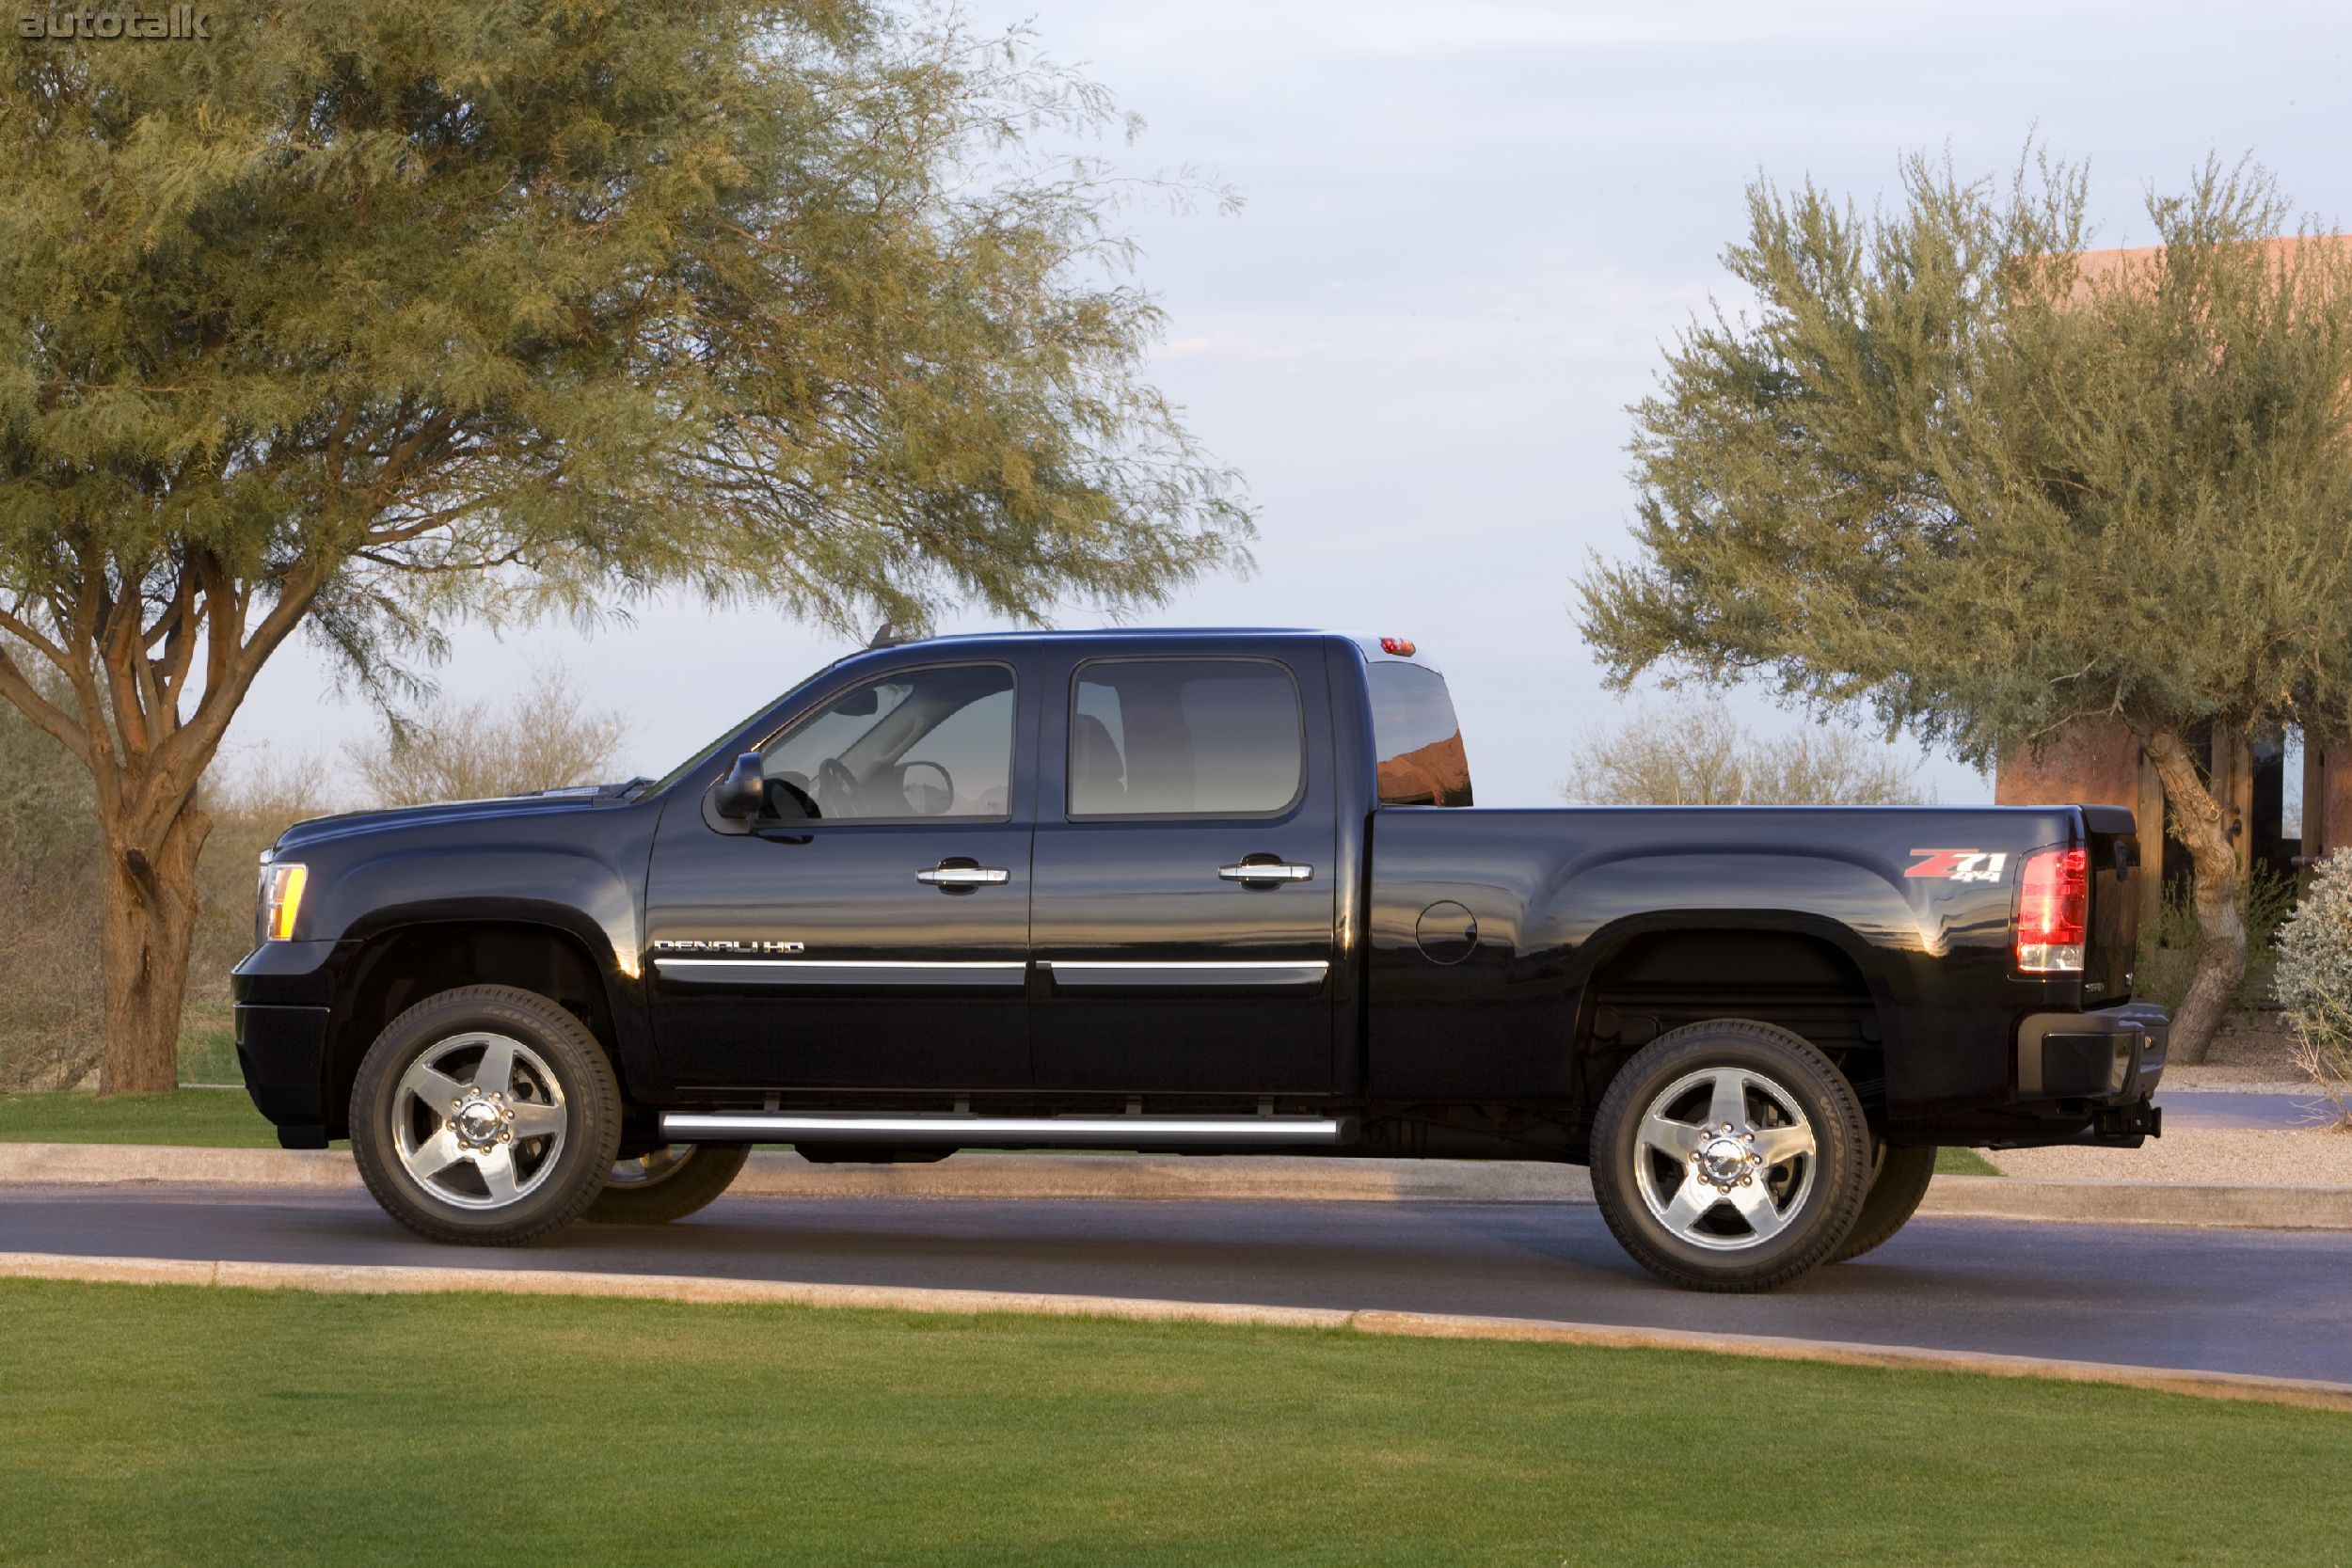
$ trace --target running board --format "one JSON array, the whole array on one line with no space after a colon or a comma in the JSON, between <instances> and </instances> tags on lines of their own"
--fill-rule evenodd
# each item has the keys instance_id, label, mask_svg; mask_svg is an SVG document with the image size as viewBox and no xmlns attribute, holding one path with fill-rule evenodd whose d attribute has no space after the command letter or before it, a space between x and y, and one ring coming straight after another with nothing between
<instances>
[{"instance_id":1,"label":"running board","mask_svg":"<svg viewBox=\"0 0 2352 1568\"><path fill-rule=\"evenodd\" d=\"M997 1117L949 1114L885 1115L841 1113L748 1112L744 1113L664 1113L660 1118L661 1136L674 1141L875 1144L887 1145L1135 1148L1176 1145L1290 1147L1340 1144L1354 1140L1354 1119L1291 1116L1221 1117L1115 1115Z\"/></svg>"}]
</instances>

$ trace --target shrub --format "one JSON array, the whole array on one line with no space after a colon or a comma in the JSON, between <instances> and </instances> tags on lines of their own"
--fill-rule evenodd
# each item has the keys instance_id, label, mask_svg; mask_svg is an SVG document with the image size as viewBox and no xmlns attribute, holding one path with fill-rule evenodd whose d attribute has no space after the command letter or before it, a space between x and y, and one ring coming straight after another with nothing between
<instances>
[{"instance_id":1,"label":"shrub","mask_svg":"<svg viewBox=\"0 0 2352 1568\"><path fill-rule=\"evenodd\" d=\"M2203 938L2186 882L2167 884L2154 921L2141 925L2136 968L2135 994L2177 1011L2195 971ZM2246 924L2248 953L2246 973L2231 1006L2240 1013L2261 1007L2273 999L2272 974L2277 933L2296 905L2297 879L2257 863L2244 885L2241 913ZM2155 875L2153 853L2146 875Z\"/></svg>"},{"instance_id":2,"label":"shrub","mask_svg":"<svg viewBox=\"0 0 2352 1568\"><path fill-rule=\"evenodd\" d=\"M2335 1106L2340 1121L2352 1125L2352 850L2333 853L2314 871L2298 907L2278 932L2274 990L2294 1033L2296 1060Z\"/></svg>"},{"instance_id":3,"label":"shrub","mask_svg":"<svg viewBox=\"0 0 2352 1568\"><path fill-rule=\"evenodd\" d=\"M1718 700L1634 711L1615 730L1596 729L1581 738L1574 775L1558 787L1571 803L1597 805L1873 805L1934 803L1934 791L1917 778L1918 759L1851 729L1825 723L1773 736L1758 736L1738 721L1725 703Z\"/></svg>"}]
</instances>

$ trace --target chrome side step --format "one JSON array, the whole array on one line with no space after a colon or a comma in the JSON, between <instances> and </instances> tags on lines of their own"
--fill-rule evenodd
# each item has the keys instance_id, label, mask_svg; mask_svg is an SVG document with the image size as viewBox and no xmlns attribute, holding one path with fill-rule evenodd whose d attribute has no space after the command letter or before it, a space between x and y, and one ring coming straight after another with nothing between
<instances>
[{"instance_id":1,"label":"chrome side step","mask_svg":"<svg viewBox=\"0 0 2352 1568\"><path fill-rule=\"evenodd\" d=\"M664 1113L660 1118L661 1135L675 1141L877 1144L980 1147L1008 1145L1124 1148L1176 1145L1286 1147L1342 1144L1354 1138L1353 1119L1290 1116L1223 1117L1109 1115L997 1117L953 1114L881 1115L857 1113L747 1112L743 1113Z\"/></svg>"}]
</instances>

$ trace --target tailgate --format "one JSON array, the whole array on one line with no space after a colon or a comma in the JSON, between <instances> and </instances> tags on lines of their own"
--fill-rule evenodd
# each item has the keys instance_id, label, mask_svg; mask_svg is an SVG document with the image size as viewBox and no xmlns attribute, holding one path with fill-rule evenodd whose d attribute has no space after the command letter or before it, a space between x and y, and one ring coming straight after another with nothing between
<instances>
[{"instance_id":1,"label":"tailgate","mask_svg":"<svg viewBox=\"0 0 2352 1568\"><path fill-rule=\"evenodd\" d=\"M2084 974L2085 1005L2103 1007L2130 998L2137 936L2141 855L2132 811L2117 806L2085 805L2080 807L2087 832L2090 853L2090 915Z\"/></svg>"}]
</instances>

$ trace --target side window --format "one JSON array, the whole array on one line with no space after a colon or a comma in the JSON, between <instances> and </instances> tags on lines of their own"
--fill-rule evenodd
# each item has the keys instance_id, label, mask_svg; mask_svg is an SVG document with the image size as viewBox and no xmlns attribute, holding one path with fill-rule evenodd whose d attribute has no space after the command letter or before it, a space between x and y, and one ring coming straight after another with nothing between
<instances>
[{"instance_id":1,"label":"side window","mask_svg":"<svg viewBox=\"0 0 2352 1568\"><path fill-rule=\"evenodd\" d=\"M1303 721L1296 685L1286 667L1267 660L1103 660L1080 666L1073 694L1069 746L1070 816L1076 817L1266 816L1279 815L1296 802L1304 782Z\"/></svg>"},{"instance_id":2,"label":"side window","mask_svg":"<svg viewBox=\"0 0 2352 1568\"><path fill-rule=\"evenodd\" d=\"M897 673L861 686L771 739L762 749L769 816L786 820L914 821L945 818L1003 819L1009 816L1015 710L1013 673L1003 666L990 664L934 668Z\"/></svg>"},{"instance_id":3,"label":"side window","mask_svg":"<svg viewBox=\"0 0 2352 1568\"><path fill-rule=\"evenodd\" d=\"M1373 660L1368 665L1377 765L1376 784L1379 804L1471 805L1471 782L1455 713L1443 677L1426 667L1401 661Z\"/></svg>"}]
</instances>

